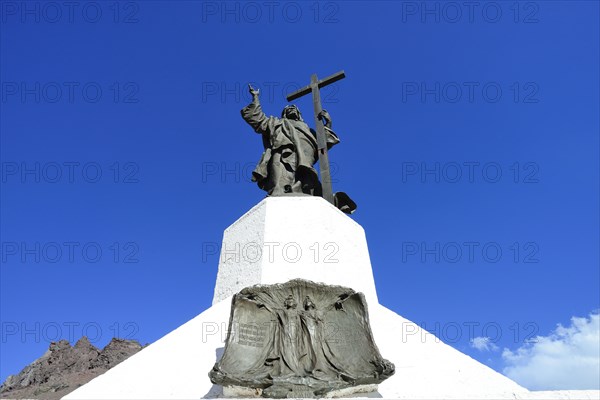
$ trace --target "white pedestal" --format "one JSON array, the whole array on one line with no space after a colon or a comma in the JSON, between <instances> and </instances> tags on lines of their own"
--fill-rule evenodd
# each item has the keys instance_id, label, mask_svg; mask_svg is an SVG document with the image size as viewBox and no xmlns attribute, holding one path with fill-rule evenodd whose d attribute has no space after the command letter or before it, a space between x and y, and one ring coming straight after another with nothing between
<instances>
[{"instance_id":1,"label":"white pedestal","mask_svg":"<svg viewBox=\"0 0 600 400\"><path fill-rule=\"evenodd\" d=\"M226 229L224 233L217 278L213 300L213 305L246 287L257 284L283 283L295 278L301 278L324 283L349 287L365 294L368 304L378 303L365 234L361 226L322 198L310 196L267 197Z\"/></svg>"}]
</instances>

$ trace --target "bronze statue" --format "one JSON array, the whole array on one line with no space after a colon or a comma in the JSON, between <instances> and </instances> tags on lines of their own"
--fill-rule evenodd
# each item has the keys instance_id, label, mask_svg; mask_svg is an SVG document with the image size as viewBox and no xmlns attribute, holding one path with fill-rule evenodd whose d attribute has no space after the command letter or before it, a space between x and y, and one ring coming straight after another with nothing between
<instances>
[{"instance_id":1,"label":"bronze statue","mask_svg":"<svg viewBox=\"0 0 600 400\"><path fill-rule=\"evenodd\" d=\"M284 108L280 117L268 116L263 112L259 99L259 91L249 84L249 91L252 96L252 102L241 110L242 118L258 133L262 135L264 151L256 168L252 173L252 180L270 196L280 196L289 194L321 196L344 212L349 214L355 211L357 205L343 192L332 193L331 180L329 169L328 150L341 141L332 129L332 122L329 113L320 106L319 88L344 77L343 71L321 81L314 74L310 85L288 96L288 101L313 92L315 115L316 131L310 128L304 120L297 106L289 105ZM313 166L319 160L322 181L319 181L319 175Z\"/></svg>"},{"instance_id":2,"label":"bronze statue","mask_svg":"<svg viewBox=\"0 0 600 400\"><path fill-rule=\"evenodd\" d=\"M301 193L313 195L323 195L317 172L313 166L318 158L316 133L303 120L299 109L294 105L289 105L284 108L280 118L274 117L267 117L263 111L259 99L259 91L249 85L249 90L253 97L252 102L241 111L243 119L258 133L262 135L264 151L258 165L252 174L252 180L257 182L258 186L270 195L275 196L291 193ZM339 143L339 139L331 129L331 120L327 111L323 110L320 118L326 119L327 145L328 149Z\"/></svg>"}]
</instances>

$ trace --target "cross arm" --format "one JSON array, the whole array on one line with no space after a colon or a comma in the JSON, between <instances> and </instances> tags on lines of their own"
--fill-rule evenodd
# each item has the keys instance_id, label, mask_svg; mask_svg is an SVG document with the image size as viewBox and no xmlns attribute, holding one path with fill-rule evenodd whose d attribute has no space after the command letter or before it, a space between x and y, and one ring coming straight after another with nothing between
<instances>
[{"instance_id":1,"label":"cross arm","mask_svg":"<svg viewBox=\"0 0 600 400\"><path fill-rule=\"evenodd\" d=\"M345 78L345 72L342 70L323 79L318 81L317 87L321 88L344 78ZM311 93L313 86L310 84L294 92L287 96L287 101L292 101L305 95Z\"/></svg>"}]
</instances>

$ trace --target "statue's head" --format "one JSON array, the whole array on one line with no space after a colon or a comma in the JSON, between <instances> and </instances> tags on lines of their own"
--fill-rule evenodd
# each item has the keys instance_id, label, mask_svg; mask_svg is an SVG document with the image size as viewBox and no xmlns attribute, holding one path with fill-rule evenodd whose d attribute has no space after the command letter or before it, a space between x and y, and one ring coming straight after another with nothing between
<instances>
[{"instance_id":1,"label":"statue's head","mask_svg":"<svg viewBox=\"0 0 600 400\"><path fill-rule=\"evenodd\" d=\"M296 105L288 105L286 106L285 106L282 112L282 118L285 118L298 121L302 121L301 113Z\"/></svg>"},{"instance_id":2,"label":"statue's head","mask_svg":"<svg viewBox=\"0 0 600 400\"><path fill-rule=\"evenodd\" d=\"M290 294L286 299L284 303L284 306L288 309L295 309L297 306L297 304L292 295Z\"/></svg>"},{"instance_id":3,"label":"statue's head","mask_svg":"<svg viewBox=\"0 0 600 400\"><path fill-rule=\"evenodd\" d=\"M314 304L309 296L306 296L303 304L305 310L314 309L316 308L315 304Z\"/></svg>"}]
</instances>

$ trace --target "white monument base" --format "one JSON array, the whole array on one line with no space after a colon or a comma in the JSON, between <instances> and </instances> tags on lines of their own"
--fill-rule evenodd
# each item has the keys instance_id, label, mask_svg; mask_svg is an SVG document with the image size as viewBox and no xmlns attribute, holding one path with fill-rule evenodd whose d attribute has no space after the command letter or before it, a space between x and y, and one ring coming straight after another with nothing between
<instances>
[{"instance_id":1,"label":"white monument base","mask_svg":"<svg viewBox=\"0 0 600 400\"><path fill-rule=\"evenodd\" d=\"M194 399L224 397L223 388L209 382L208 373L222 353L226 334L231 302L229 298L222 301L120 364L68 395L63 399ZM440 341L433 335L424 331L418 326L380 305L376 304L369 307L370 320L375 340L382 355L395 364L397 373L380 384L376 396L393 399L415 398L430 399L442 398L499 399L527 398L528 391L507 378Z\"/></svg>"},{"instance_id":2,"label":"white monument base","mask_svg":"<svg viewBox=\"0 0 600 400\"><path fill-rule=\"evenodd\" d=\"M227 331L232 295L243 287L259 283L276 283L298 278L346 286L365 293L374 338L382 356L395 364L396 374L371 389L375 392L357 394L341 393L346 396L367 398L380 397L391 399L481 399L598 398L599 391L530 392L506 377L440 341L437 337L378 303L364 232L359 225L321 198L309 197L266 198L226 230L213 304L210 308L120 364L68 395L63 399L179 399L219 398L235 394L209 382L208 373L222 354ZM253 248L262 250L262 257L247 253ZM298 258L292 251L299 248L304 258ZM244 392L239 395L254 397L256 392ZM269 247L276 250L271 256L268 252ZM285 246L289 253L281 253Z\"/></svg>"},{"instance_id":3,"label":"white monument base","mask_svg":"<svg viewBox=\"0 0 600 400\"><path fill-rule=\"evenodd\" d=\"M371 384L369 385L359 385L342 389L332 391L327 393L324 398L358 397L357 395L361 394L376 393L378 389L378 384ZM257 389L235 386L223 386L223 398L258 398L262 397L262 389Z\"/></svg>"},{"instance_id":4,"label":"white monument base","mask_svg":"<svg viewBox=\"0 0 600 400\"><path fill-rule=\"evenodd\" d=\"M245 287L260 283L266 284L286 282L296 277L334 285L345 286L364 293L369 303L378 303L364 228L322 198L310 196L286 196L284 197L270 197L263 200L226 229L224 234L214 295L213 304L238 292Z\"/></svg>"},{"instance_id":5,"label":"white monument base","mask_svg":"<svg viewBox=\"0 0 600 400\"><path fill-rule=\"evenodd\" d=\"M598 399L599 391L558 391L530 392L508 378L440 341L434 335L423 330L418 326L380 305L369 306L370 319L375 340L382 355L395 364L396 374L380 384L376 392L351 395L360 398L380 397L390 399ZM222 301L120 364L68 395L63 399L116 399L181 399L224 398L223 388L212 384L208 378L208 373L222 353L230 310L230 298Z\"/></svg>"}]
</instances>

